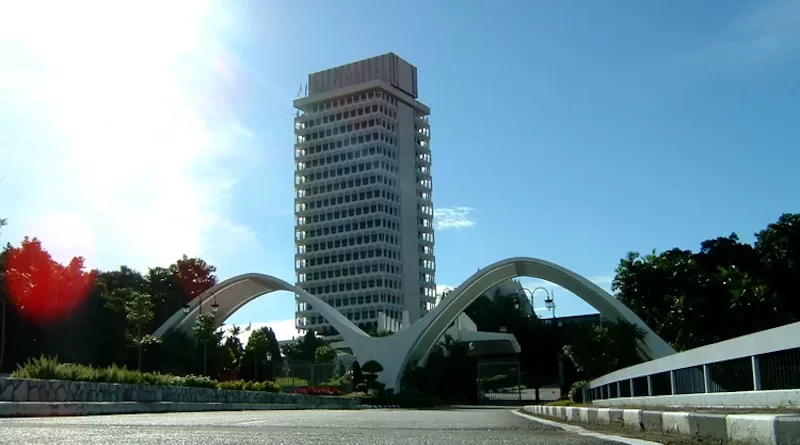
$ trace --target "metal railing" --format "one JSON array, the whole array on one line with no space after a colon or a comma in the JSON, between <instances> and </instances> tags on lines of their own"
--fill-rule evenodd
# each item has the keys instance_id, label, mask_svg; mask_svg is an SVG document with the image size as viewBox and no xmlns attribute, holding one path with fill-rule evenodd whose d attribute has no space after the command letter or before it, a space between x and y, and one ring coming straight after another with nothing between
<instances>
[{"instance_id":1,"label":"metal railing","mask_svg":"<svg viewBox=\"0 0 800 445\"><path fill-rule=\"evenodd\" d=\"M593 380L584 390L584 400L602 400L633 397L645 397L756 391L767 391L800 389L800 322L798 322L686 351L619 370Z\"/></svg>"},{"instance_id":2,"label":"metal railing","mask_svg":"<svg viewBox=\"0 0 800 445\"><path fill-rule=\"evenodd\" d=\"M292 392L298 388L323 386L338 387L342 393L348 393L353 391L352 384L352 367L346 363L296 363L285 362L274 365L273 370L273 378L276 384L282 387L285 392Z\"/></svg>"}]
</instances>

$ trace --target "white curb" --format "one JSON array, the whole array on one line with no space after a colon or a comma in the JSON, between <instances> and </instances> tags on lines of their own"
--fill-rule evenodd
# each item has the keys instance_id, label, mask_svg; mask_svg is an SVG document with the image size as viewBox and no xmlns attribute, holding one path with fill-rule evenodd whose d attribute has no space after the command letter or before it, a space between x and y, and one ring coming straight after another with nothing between
<instances>
[{"instance_id":1,"label":"white curb","mask_svg":"<svg viewBox=\"0 0 800 445\"><path fill-rule=\"evenodd\" d=\"M558 407L534 405L524 407L523 411L533 415L589 424L620 424L633 431L649 431L688 436L709 438L729 442L743 442L755 445L800 445L800 415L790 414L717 414L694 412L655 411L651 410L580 407Z\"/></svg>"}]
</instances>

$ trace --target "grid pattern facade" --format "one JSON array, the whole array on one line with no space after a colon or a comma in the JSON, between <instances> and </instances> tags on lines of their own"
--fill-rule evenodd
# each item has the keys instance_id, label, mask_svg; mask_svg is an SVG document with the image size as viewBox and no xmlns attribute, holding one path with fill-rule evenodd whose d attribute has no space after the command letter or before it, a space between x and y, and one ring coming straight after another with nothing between
<instances>
[{"instance_id":1,"label":"grid pattern facade","mask_svg":"<svg viewBox=\"0 0 800 445\"><path fill-rule=\"evenodd\" d=\"M380 312L391 320L399 321L407 309L412 319L417 318L431 308L435 298L435 267L430 147L430 127L425 113L402 102L389 86L373 87L365 89L351 88L340 96L325 98L305 104L295 119L295 212L296 270L298 286L328 303L365 330L391 329L400 323L378 324ZM298 329L315 329L321 336L338 334L312 306L298 302L296 320ZM415 196L402 196L412 189ZM407 168L412 156L414 168Z\"/></svg>"}]
</instances>

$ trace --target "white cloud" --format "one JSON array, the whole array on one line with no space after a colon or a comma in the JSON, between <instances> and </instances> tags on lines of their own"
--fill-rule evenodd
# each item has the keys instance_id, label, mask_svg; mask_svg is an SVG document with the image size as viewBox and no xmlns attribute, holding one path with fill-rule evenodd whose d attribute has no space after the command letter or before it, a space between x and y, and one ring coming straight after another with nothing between
<instances>
[{"instance_id":1,"label":"white cloud","mask_svg":"<svg viewBox=\"0 0 800 445\"><path fill-rule=\"evenodd\" d=\"M241 329L241 333L238 337L243 344L246 344L252 332L261 328L266 327L271 327L278 341L289 340L298 337L299 335L295 326L295 319L289 319L287 320L277 320L268 322L256 323L252 323L250 326L250 331L246 331L247 325L238 325ZM225 331L226 337L230 334L228 332L232 325L226 325L221 326Z\"/></svg>"},{"instance_id":2,"label":"white cloud","mask_svg":"<svg viewBox=\"0 0 800 445\"><path fill-rule=\"evenodd\" d=\"M434 209L434 220L435 230L459 229L473 227L475 223L471 216L474 209L462 206L460 207Z\"/></svg>"},{"instance_id":3,"label":"white cloud","mask_svg":"<svg viewBox=\"0 0 800 445\"><path fill-rule=\"evenodd\" d=\"M0 10L0 174L6 178L0 188L3 216L10 218L5 238L27 235L37 236L60 262L74 255L86 256L89 266L106 268L126 264L139 268L173 261L181 255L224 255L228 249L255 241L253 231L228 217L236 165L253 154L249 146L252 134L238 121L225 100L225 82L234 74L225 63L224 30L210 20L219 14L201 1L169 2L144 1L125 4L79 0L67 3L47 2L47 15L33 2L3 2Z\"/></svg>"}]
</instances>

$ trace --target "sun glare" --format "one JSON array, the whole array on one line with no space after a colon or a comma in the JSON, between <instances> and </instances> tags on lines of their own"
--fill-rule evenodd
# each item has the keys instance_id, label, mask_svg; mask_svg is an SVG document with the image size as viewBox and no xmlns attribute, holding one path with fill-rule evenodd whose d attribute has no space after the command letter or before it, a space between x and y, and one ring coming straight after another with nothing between
<instances>
[{"instance_id":1,"label":"sun glare","mask_svg":"<svg viewBox=\"0 0 800 445\"><path fill-rule=\"evenodd\" d=\"M197 250L200 245L200 229L187 231L179 219L197 221L198 226L215 224L213 196L220 196L220 179L207 174L230 149L229 136L238 126L227 106L223 87L236 73L224 62L234 59L225 52L224 3L207 0L132 1L80 0L66 2L0 0L0 75L0 88L6 87L12 108L28 120L24 123L38 139L33 145L47 147L37 168L44 194L52 194L52 182L61 182L62 192L81 197L48 203L48 213L74 216L75 224L85 224L90 234L109 233L103 226L111 226L117 232L155 236L174 255ZM31 225L52 225L52 215L43 215ZM74 251L69 254L88 256L89 252Z\"/></svg>"}]
</instances>

